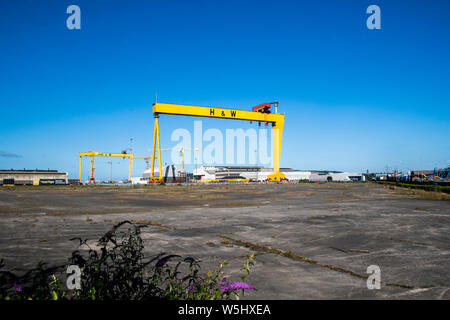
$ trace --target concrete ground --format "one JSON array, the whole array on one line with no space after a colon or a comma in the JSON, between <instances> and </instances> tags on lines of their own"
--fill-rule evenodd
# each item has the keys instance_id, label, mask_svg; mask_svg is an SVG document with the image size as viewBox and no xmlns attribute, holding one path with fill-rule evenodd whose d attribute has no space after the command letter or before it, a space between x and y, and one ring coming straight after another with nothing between
<instances>
[{"instance_id":1,"label":"concrete ground","mask_svg":"<svg viewBox=\"0 0 450 320\"><path fill-rule=\"evenodd\" d=\"M245 295L249 299L450 299L450 211L449 202L426 192L421 193L389 188L371 183L327 183L321 184L231 185L203 186L160 186L133 188L125 187L18 187L11 189L0 189L0 257L4 259L8 269L21 270L34 266L40 259L53 263L64 262L78 245L69 238L78 237L97 240L117 222L127 220L150 225L142 231L148 255L162 251L202 259L202 271L216 267L219 262L226 260L231 263L226 270L231 279L238 279L245 254L256 253L255 263L248 281L258 289ZM381 271L381 290L367 289L367 268L371 265L378 265Z\"/></svg>"}]
</instances>

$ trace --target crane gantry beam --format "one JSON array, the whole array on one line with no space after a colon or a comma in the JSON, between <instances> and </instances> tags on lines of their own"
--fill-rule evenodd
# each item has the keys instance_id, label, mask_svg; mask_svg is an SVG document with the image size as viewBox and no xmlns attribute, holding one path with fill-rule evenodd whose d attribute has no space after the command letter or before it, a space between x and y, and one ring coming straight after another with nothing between
<instances>
[{"instance_id":1,"label":"crane gantry beam","mask_svg":"<svg viewBox=\"0 0 450 320\"><path fill-rule=\"evenodd\" d=\"M153 111L155 118L153 150L153 155L155 152L156 144L158 149L159 169L159 177L154 177L154 157L152 163L151 180L162 180L162 175L159 130L159 114L163 114L202 117L239 120L263 122L272 124L274 172L268 176L268 181L279 181L285 179L285 175L280 170L280 165L282 134L285 115L283 114L265 112L240 110L220 108L183 105L161 103L155 102L153 105Z\"/></svg>"},{"instance_id":2,"label":"crane gantry beam","mask_svg":"<svg viewBox=\"0 0 450 320\"><path fill-rule=\"evenodd\" d=\"M82 158L83 156L87 156L91 157L91 167L94 167L93 166L93 161L94 157L117 157L128 158L129 160L129 171L128 178L129 182L131 180L131 176L132 168L133 164L134 154L130 153L131 154L125 153L110 153L94 152L90 151L92 152L83 152L79 153L80 160L79 173L79 178L80 184L82 181L82 177L81 173L82 169ZM91 171L91 180L93 177L93 171ZM92 168L90 169L93 170Z\"/></svg>"}]
</instances>

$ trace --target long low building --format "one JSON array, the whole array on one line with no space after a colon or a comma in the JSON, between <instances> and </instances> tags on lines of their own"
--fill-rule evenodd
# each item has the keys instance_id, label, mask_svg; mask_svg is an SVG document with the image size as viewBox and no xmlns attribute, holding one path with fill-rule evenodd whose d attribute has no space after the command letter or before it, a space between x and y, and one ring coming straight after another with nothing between
<instances>
[{"instance_id":1,"label":"long low building","mask_svg":"<svg viewBox=\"0 0 450 320\"><path fill-rule=\"evenodd\" d=\"M274 169L254 166L203 166L194 170L194 179L199 180L217 180L238 177L248 179L251 181L265 181ZM280 171L285 174L287 179L290 181L317 181L321 182L334 181L365 181L365 177L363 173L328 171L312 171L294 170L290 168L280 168Z\"/></svg>"},{"instance_id":2,"label":"long low building","mask_svg":"<svg viewBox=\"0 0 450 320\"><path fill-rule=\"evenodd\" d=\"M312 173L310 177L311 182L312 181L324 182L339 181L365 181L365 177L362 173L350 172L329 172L327 173Z\"/></svg>"},{"instance_id":3,"label":"long low building","mask_svg":"<svg viewBox=\"0 0 450 320\"><path fill-rule=\"evenodd\" d=\"M25 169L21 170L16 170L12 169L8 170L0 170L0 184L3 185L63 185L68 184L68 172L59 172L56 170L37 170L39 169L29 170Z\"/></svg>"},{"instance_id":4,"label":"long low building","mask_svg":"<svg viewBox=\"0 0 450 320\"><path fill-rule=\"evenodd\" d=\"M187 173L186 170L178 166L172 165L166 165L168 166L163 166L162 171L162 176L165 183L176 183L189 182L192 178L192 173ZM151 175L151 168L144 171L142 179L140 178L133 178L132 181L133 184L143 184L143 182L150 179ZM159 172L158 168L154 168L154 177L159 177Z\"/></svg>"},{"instance_id":5,"label":"long low building","mask_svg":"<svg viewBox=\"0 0 450 320\"><path fill-rule=\"evenodd\" d=\"M205 180L209 180L233 178L241 178L248 179L251 181L265 181L274 169L255 166L203 166L194 170L194 179L198 180L202 179ZM305 171L295 170L288 168L280 168L280 171L283 172L290 181L294 181L309 180L311 173L310 171Z\"/></svg>"}]
</instances>

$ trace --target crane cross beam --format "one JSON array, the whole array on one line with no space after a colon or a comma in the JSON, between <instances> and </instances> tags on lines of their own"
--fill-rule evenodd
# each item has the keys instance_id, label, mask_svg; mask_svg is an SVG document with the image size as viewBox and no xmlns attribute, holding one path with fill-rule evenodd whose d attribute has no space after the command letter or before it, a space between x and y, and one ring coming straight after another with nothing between
<instances>
[{"instance_id":1,"label":"crane cross beam","mask_svg":"<svg viewBox=\"0 0 450 320\"><path fill-rule=\"evenodd\" d=\"M280 114L274 114L250 111L242 110L208 107L194 106L159 103L153 103L153 114L164 114L175 115L190 116L214 118L255 121L275 123L284 121L284 115Z\"/></svg>"},{"instance_id":2,"label":"crane cross beam","mask_svg":"<svg viewBox=\"0 0 450 320\"><path fill-rule=\"evenodd\" d=\"M91 156L110 157L121 157L125 158L125 157L129 158L133 158L134 156L134 154L121 153L111 153L93 152L82 152L78 154L81 158L81 156Z\"/></svg>"}]
</instances>

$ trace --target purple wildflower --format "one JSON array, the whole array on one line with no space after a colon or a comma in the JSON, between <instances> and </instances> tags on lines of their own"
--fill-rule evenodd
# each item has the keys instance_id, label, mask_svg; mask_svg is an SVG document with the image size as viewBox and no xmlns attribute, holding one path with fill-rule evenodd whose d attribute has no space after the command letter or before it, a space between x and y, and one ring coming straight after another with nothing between
<instances>
[{"instance_id":1,"label":"purple wildflower","mask_svg":"<svg viewBox=\"0 0 450 320\"><path fill-rule=\"evenodd\" d=\"M241 281L233 282L227 282L226 279L223 279L219 284L221 293L228 292L226 291L243 290L256 290L256 288L252 286L251 285Z\"/></svg>"},{"instance_id":2,"label":"purple wildflower","mask_svg":"<svg viewBox=\"0 0 450 320\"><path fill-rule=\"evenodd\" d=\"M201 281L198 281L191 285L189 289L188 288L189 293L190 291L191 293L196 291L197 287L203 282L203 280L199 280Z\"/></svg>"},{"instance_id":3,"label":"purple wildflower","mask_svg":"<svg viewBox=\"0 0 450 320\"><path fill-rule=\"evenodd\" d=\"M23 286L19 285L15 282L14 281L13 288L14 288L16 292L22 292Z\"/></svg>"}]
</instances>

